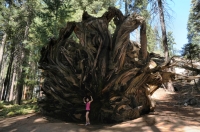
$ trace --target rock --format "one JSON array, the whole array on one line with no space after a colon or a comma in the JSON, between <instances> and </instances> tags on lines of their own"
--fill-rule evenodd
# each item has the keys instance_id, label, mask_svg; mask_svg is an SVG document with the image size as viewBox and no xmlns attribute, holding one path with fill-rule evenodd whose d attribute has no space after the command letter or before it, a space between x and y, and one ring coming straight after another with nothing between
<instances>
[{"instance_id":1,"label":"rock","mask_svg":"<svg viewBox=\"0 0 200 132\"><path fill-rule=\"evenodd\" d=\"M184 103L184 106L188 106L188 104L186 103Z\"/></svg>"},{"instance_id":2,"label":"rock","mask_svg":"<svg viewBox=\"0 0 200 132\"><path fill-rule=\"evenodd\" d=\"M189 98L185 100L184 103L185 106L190 105L192 106L198 104L198 100L195 98Z\"/></svg>"},{"instance_id":3,"label":"rock","mask_svg":"<svg viewBox=\"0 0 200 132\"><path fill-rule=\"evenodd\" d=\"M193 98L189 100L188 104L194 106L192 105L196 105L198 102L199 101L195 98Z\"/></svg>"},{"instance_id":4,"label":"rock","mask_svg":"<svg viewBox=\"0 0 200 132\"><path fill-rule=\"evenodd\" d=\"M143 116L145 117L143 118L147 124L147 125L151 126L155 124L156 124L156 117L155 116L145 115L147 116Z\"/></svg>"},{"instance_id":5,"label":"rock","mask_svg":"<svg viewBox=\"0 0 200 132\"><path fill-rule=\"evenodd\" d=\"M77 119L81 119L81 114L74 114L74 115Z\"/></svg>"}]
</instances>

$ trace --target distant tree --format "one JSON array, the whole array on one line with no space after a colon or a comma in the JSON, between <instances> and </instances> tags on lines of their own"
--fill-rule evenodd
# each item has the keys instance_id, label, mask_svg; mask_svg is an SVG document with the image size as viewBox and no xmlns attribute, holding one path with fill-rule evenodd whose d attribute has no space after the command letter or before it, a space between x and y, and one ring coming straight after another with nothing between
<instances>
[{"instance_id":1,"label":"distant tree","mask_svg":"<svg viewBox=\"0 0 200 132\"><path fill-rule=\"evenodd\" d=\"M169 47L167 42L168 42L167 38L166 23L165 19L166 15L168 17L170 16L168 12L164 9L167 7L167 3L166 0L149 0L147 1L151 4L150 9L151 7L151 12L155 15L159 14L159 18L161 27L162 39L162 43L164 51L165 62L167 62L169 59L169 49L168 49ZM169 91L174 91L174 89L171 81L170 81L166 83L166 86ZM168 71L171 69L166 70Z\"/></svg>"},{"instance_id":2,"label":"distant tree","mask_svg":"<svg viewBox=\"0 0 200 132\"><path fill-rule=\"evenodd\" d=\"M175 41L174 37L173 36L173 32L169 31L171 32L167 32L168 39L167 40L169 52L169 56L171 57L175 55L176 51L174 45L176 44Z\"/></svg>"},{"instance_id":3,"label":"distant tree","mask_svg":"<svg viewBox=\"0 0 200 132\"><path fill-rule=\"evenodd\" d=\"M186 43L182 49L182 56L186 57L190 62L191 67L194 68L193 63L196 61L200 61L199 56L200 58L200 45L196 44L188 43L187 45ZM194 80L196 88L195 86L195 88L199 93L200 91L199 89L198 89L196 80ZM192 72L193 74L194 76L194 72ZM199 74L198 72L197 74Z\"/></svg>"},{"instance_id":4,"label":"distant tree","mask_svg":"<svg viewBox=\"0 0 200 132\"><path fill-rule=\"evenodd\" d=\"M200 55L200 35L199 37L200 31L200 1L198 0L191 0L191 4L189 17L187 25L188 35L187 33L188 42L189 43L185 44L182 50L182 55L189 59L192 66L193 68L193 61L199 61ZM197 85L195 80L194 79L195 85ZM197 91L198 90L199 92L198 88L195 87Z\"/></svg>"},{"instance_id":5,"label":"distant tree","mask_svg":"<svg viewBox=\"0 0 200 132\"><path fill-rule=\"evenodd\" d=\"M61 27L65 26L64 23L66 23L67 19L70 18L71 15L74 14L75 10L76 9L72 8L72 2L70 1L56 0L50 1L52 0L42 0L40 3L42 7L42 10L38 12L38 14L40 17L40 18L46 27L45 31L50 33L48 34L52 35L49 37L54 37L56 38L59 32L58 32Z\"/></svg>"},{"instance_id":6,"label":"distant tree","mask_svg":"<svg viewBox=\"0 0 200 132\"><path fill-rule=\"evenodd\" d=\"M141 48L142 58L144 58L144 62L146 60L147 56L147 42L149 37L146 37L148 36L146 35L151 33L147 31L151 31L147 29L150 28L149 22L150 16L149 12L147 11L147 7L148 3L147 0L126 0L124 1L125 7L125 15L128 15L134 12L134 13L138 13L142 15L142 17L143 15L146 21L144 22L143 23L140 27L140 35L138 31L138 30L135 32L134 33L137 37L135 38L139 40L136 40L136 41L141 43ZM138 38L139 38L138 36L140 36L140 37L140 41Z\"/></svg>"},{"instance_id":7,"label":"distant tree","mask_svg":"<svg viewBox=\"0 0 200 132\"><path fill-rule=\"evenodd\" d=\"M155 28L154 30L149 24L147 27L147 46L148 52L155 52L157 48L157 47L156 37L157 39L156 34Z\"/></svg>"},{"instance_id":8,"label":"distant tree","mask_svg":"<svg viewBox=\"0 0 200 132\"><path fill-rule=\"evenodd\" d=\"M169 52L167 40L166 25L165 26L164 12L162 0L157 0L158 4L159 14L161 27L162 33L162 41L164 49L165 62L166 61L168 61L169 57Z\"/></svg>"},{"instance_id":9,"label":"distant tree","mask_svg":"<svg viewBox=\"0 0 200 132\"><path fill-rule=\"evenodd\" d=\"M89 0L72 0L73 5L73 9L74 8L76 9L76 13L74 17L73 18L77 20L75 21L81 21L81 19L83 11L86 11L93 16L98 17L102 15L106 10L107 12L107 8L111 6L114 6L117 0L103 0L99 1Z\"/></svg>"},{"instance_id":10,"label":"distant tree","mask_svg":"<svg viewBox=\"0 0 200 132\"><path fill-rule=\"evenodd\" d=\"M185 44L183 48L182 47L181 55L187 58L188 59L192 60L190 61L195 60L200 60L199 56L200 54L200 46L197 44L187 43L189 44Z\"/></svg>"},{"instance_id":11,"label":"distant tree","mask_svg":"<svg viewBox=\"0 0 200 132\"><path fill-rule=\"evenodd\" d=\"M13 83L11 82L13 63L14 57L15 45L17 42L17 37L13 37L15 36L15 31L17 23L15 22L15 18L17 13L16 9L13 5L13 1L9 0L11 1L5 1L1 3L1 11L2 9L1 18L1 29L6 35L7 33L7 38L5 41L6 44L8 40L9 45L4 45L7 47L2 50L4 50L3 53L7 52L7 57L8 55L6 62L5 59L1 65L5 65L5 67L3 70L1 67L1 74L6 68L5 74L6 74L4 79L4 75L2 76L1 77L1 88L2 92L1 98L2 100L6 100L8 96L10 88L10 83ZM15 41L11 40L14 39Z\"/></svg>"},{"instance_id":12,"label":"distant tree","mask_svg":"<svg viewBox=\"0 0 200 132\"><path fill-rule=\"evenodd\" d=\"M6 47L8 58L5 69L7 69L3 84L3 88L2 100L7 100L12 99L13 90L15 90L15 103L20 104L21 101L24 84L25 72L25 67L28 63L27 59L29 55L30 51L26 48L29 36L29 31L32 21L33 20L35 11L34 12L35 5L38 1L31 1L27 0L15 1L9 0L11 1L6 1L1 5L4 9L5 10L3 13L2 18L4 22L2 24L4 28L4 30L8 37L7 38L7 43ZM1 71L3 70L2 68Z\"/></svg>"},{"instance_id":13,"label":"distant tree","mask_svg":"<svg viewBox=\"0 0 200 132\"><path fill-rule=\"evenodd\" d=\"M189 43L200 45L200 34L199 36L200 32L200 1L198 0L191 0L191 5L189 17L187 25L188 35L187 34L188 42Z\"/></svg>"}]
</instances>

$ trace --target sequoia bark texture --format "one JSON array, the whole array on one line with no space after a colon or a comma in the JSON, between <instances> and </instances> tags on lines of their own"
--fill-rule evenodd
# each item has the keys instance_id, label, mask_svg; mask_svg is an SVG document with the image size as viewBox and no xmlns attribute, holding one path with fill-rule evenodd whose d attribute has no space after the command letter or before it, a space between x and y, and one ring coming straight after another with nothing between
<instances>
[{"instance_id":1,"label":"sequoia bark texture","mask_svg":"<svg viewBox=\"0 0 200 132\"><path fill-rule=\"evenodd\" d=\"M145 36L144 44L146 40L145 22L144 18L136 14L132 14L124 17L120 10L110 7L108 11L103 14L102 17L96 18L91 16L84 11L81 22L68 22L65 28L60 31L59 39L51 39L48 45L41 50L41 58L39 62L39 68L42 69L42 91L45 96L43 99L37 100L42 112L48 114L63 118L64 120L77 121L81 121L85 120L85 105L83 102L83 96L93 96L94 101L92 102L90 116L91 121L104 122L119 122L132 119L137 118L143 114L148 113L155 108L154 102L150 99L152 94L163 82L164 74L159 73L168 65L160 63L164 62L164 58L153 60L154 54L148 54L144 47L142 53L140 50L142 46L146 46L146 44L142 45L130 41L130 33L142 25L143 25L141 36ZM113 19L116 26L115 32L112 36L108 29L109 22Z\"/></svg>"}]
</instances>

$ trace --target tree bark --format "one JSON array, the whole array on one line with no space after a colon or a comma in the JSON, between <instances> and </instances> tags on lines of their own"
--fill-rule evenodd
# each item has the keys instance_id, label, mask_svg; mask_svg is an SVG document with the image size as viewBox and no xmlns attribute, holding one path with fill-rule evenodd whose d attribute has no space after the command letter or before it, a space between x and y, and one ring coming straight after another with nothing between
<instances>
[{"instance_id":1,"label":"tree bark","mask_svg":"<svg viewBox=\"0 0 200 132\"><path fill-rule=\"evenodd\" d=\"M160 21L162 33L162 41L164 49L165 62L166 61L167 62L169 58L169 54L167 40L166 28L165 23L164 16L163 7L162 0L156 0L158 1L158 5L159 11Z\"/></svg>"},{"instance_id":2,"label":"tree bark","mask_svg":"<svg viewBox=\"0 0 200 132\"><path fill-rule=\"evenodd\" d=\"M17 90L16 99L15 103L20 105L21 103L21 102L23 91L24 84L25 72L24 68L26 63L26 58L29 53L30 52L26 49L24 44L22 42L22 44L19 48L20 53L19 51L18 56L19 56L18 60L19 58L18 65L18 70L17 70L18 72L17 77L18 75L18 80L16 88ZM28 17L28 19L26 23L26 26L24 32L24 36L23 40L28 40L29 29L31 24L31 20L32 22L31 17L32 17L31 14L33 13L28 12L30 13ZM30 10L29 7L27 5L27 10L31 11Z\"/></svg>"},{"instance_id":3,"label":"tree bark","mask_svg":"<svg viewBox=\"0 0 200 132\"><path fill-rule=\"evenodd\" d=\"M2 99L2 93L4 89L3 84L3 69L2 71L3 67L3 60L4 52L4 48L6 41L7 35L8 34L4 33L3 38L1 43L2 43L0 47L0 88L1 86L0 91L0 99Z\"/></svg>"},{"instance_id":4,"label":"tree bark","mask_svg":"<svg viewBox=\"0 0 200 132\"><path fill-rule=\"evenodd\" d=\"M164 17L163 7L162 0L157 0L158 2L159 13L160 17L160 21L162 33L162 41L164 49L164 53L165 61L166 63L169 59L169 53L167 39L166 29ZM165 84L167 89L170 91L174 92L174 89L172 81L171 80ZM171 72L171 71L170 69L166 69L166 71Z\"/></svg>"},{"instance_id":5,"label":"tree bark","mask_svg":"<svg viewBox=\"0 0 200 132\"><path fill-rule=\"evenodd\" d=\"M147 43L146 28L146 22L143 22L140 29L140 36L141 50L141 54L142 58L146 63L147 55L148 55L147 52Z\"/></svg>"},{"instance_id":6,"label":"tree bark","mask_svg":"<svg viewBox=\"0 0 200 132\"><path fill-rule=\"evenodd\" d=\"M4 33L1 46L0 49L0 72L2 69L2 65L4 52L4 48L6 41L7 35L8 34ZM2 77L1 78L2 80Z\"/></svg>"},{"instance_id":7,"label":"tree bark","mask_svg":"<svg viewBox=\"0 0 200 132\"><path fill-rule=\"evenodd\" d=\"M11 85L12 83L11 88L9 94L9 101L13 101L14 99L14 95L13 97L14 93L14 90L16 77L16 71L14 69L12 76L12 80Z\"/></svg>"},{"instance_id":8,"label":"tree bark","mask_svg":"<svg viewBox=\"0 0 200 132\"><path fill-rule=\"evenodd\" d=\"M91 105L90 119L100 122L117 122L137 118L142 115L154 110L155 106L150 97L163 82L162 71L168 64L157 65L157 63L150 58L145 60L146 62L140 60L140 46L135 42L130 42L130 33L143 24L144 18L136 14L131 14L128 16L123 16L120 10L112 7L100 17L96 18L91 16L85 12L83 13L82 22L68 22L65 28L60 31L59 39L51 39L48 45L41 50L41 57L39 63L39 67L42 71L43 80L41 89L46 97L37 101L43 113L59 117L65 120L78 121L84 120L85 111L85 107L82 101L83 97L86 96L92 95L94 100ZM108 29L109 22L113 19L116 26L115 32L112 36ZM77 37L78 41L69 36L74 33ZM143 32L141 38L145 38L145 32ZM142 40L144 47L146 42ZM145 47L142 48L145 55ZM145 30L144 25L141 32ZM83 115L78 117L78 114Z\"/></svg>"},{"instance_id":9,"label":"tree bark","mask_svg":"<svg viewBox=\"0 0 200 132\"><path fill-rule=\"evenodd\" d=\"M12 47L10 53L11 53L8 67L5 80L4 81L4 88L2 96L2 100L6 100L7 95L10 87L10 81L11 77L10 79L11 75L12 71L11 73L13 65L14 57L15 43L12 43Z\"/></svg>"}]
</instances>

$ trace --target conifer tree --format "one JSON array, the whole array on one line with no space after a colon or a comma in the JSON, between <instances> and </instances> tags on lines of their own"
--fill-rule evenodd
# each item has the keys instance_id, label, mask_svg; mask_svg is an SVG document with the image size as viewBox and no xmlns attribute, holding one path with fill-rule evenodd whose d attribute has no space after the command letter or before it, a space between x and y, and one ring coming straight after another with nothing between
<instances>
[{"instance_id":1,"label":"conifer tree","mask_svg":"<svg viewBox=\"0 0 200 132\"><path fill-rule=\"evenodd\" d=\"M200 31L200 20L199 22L200 18L200 4L199 0L191 0L191 5L189 17L187 25L188 33L187 37L188 39L188 43L190 43L200 45L200 35L199 37Z\"/></svg>"}]
</instances>

